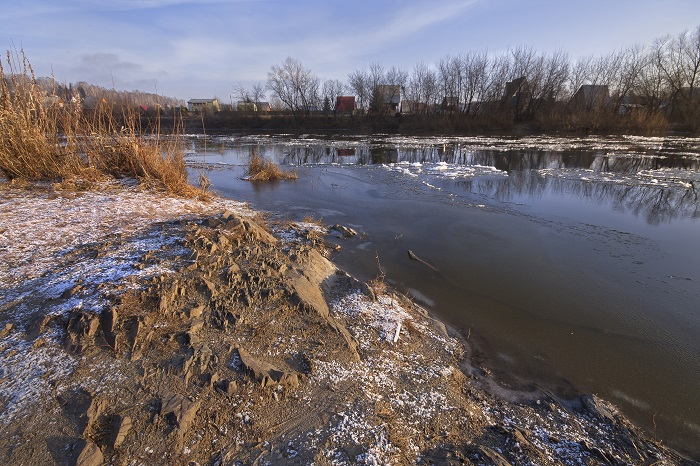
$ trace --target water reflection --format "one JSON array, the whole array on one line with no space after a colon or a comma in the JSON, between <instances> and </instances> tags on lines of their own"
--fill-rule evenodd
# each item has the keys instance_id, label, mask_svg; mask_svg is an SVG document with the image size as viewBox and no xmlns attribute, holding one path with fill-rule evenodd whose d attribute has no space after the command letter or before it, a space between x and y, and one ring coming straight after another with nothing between
<instances>
[{"instance_id":1,"label":"water reflection","mask_svg":"<svg viewBox=\"0 0 700 466\"><path fill-rule=\"evenodd\" d=\"M554 195L574 197L596 204L608 205L614 210L621 213L628 212L644 218L649 225L657 225L687 218L693 219L700 218L700 199L696 188L681 189L665 188L636 184L594 183L582 180L545 176L539 171L513 172L508 178L481 178L455 181L455 185L463 190L491 198L500 202L511 202L527 198L540 198Z\"/></svg>"},{"instance_id":2,"label":"water reflection","mask_svg":"<svg viewBox=\"0 0 700 466\"><path fill-rule=\"evenodd\" d=\"M628 212L644 218L651 225L699 217L698 192L700 185L700 140L696 138L651 138L629 137L607 138L558 138L548 137L510 138L432 138L384 137L332 139L306 137L219 136L208 140L207 153L203 154L203 137L192 137L190 161L244 165L253 151L282 165L294 166L313 165L339 165L346 166L383 165L404 167L405 173L420 177L432 185L437 181L450 180L455 188L484 196L499 202L527 202L527 198L538 199L548 196L574 196L591 203L606 205L619 212ZM494 172L457 169L461 167L489 167L508 176L492 176Z\"/></svg>"}]
</instances>

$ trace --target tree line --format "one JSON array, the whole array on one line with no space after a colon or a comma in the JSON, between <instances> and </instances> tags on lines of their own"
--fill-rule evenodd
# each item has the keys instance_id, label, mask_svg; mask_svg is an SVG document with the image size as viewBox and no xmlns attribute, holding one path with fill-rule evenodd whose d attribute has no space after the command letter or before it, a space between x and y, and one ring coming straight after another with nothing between
<instances>
[{"instance_id":1,"label":"tree line","mask_svg":"<svg viewBox=\"0 0 700 466\"><path fill-rule=\"evenodd\" d=\"M5 87L10 93L14 93L17 83L29 78L44 93L45 105L79 105L84 109L93 109L103 102L107 102L112 107L121 111L138 108L153 110L159 108L179 108L185 104L181 99L136 90L126 91L119 91L81 81L76 83L60 83L50 77L40 77L34 78L30 75L8 75L3 78Z\"/></svg>"},{"instance_id":2,"label":"tree line","mask_svg":"<svg viewBox=\"0 0 700 466\"><path fill-rule=\"evenodd\" d=\"M335 105L339 96L354 96L356 113L368 117L394 115L445 116L463 120L519 123L567 124L577 127L599 129L616 122L662 129L671 124L683 129L700 130L700 26L693 30L658 38L648 45L634 45L603 55L572 59L566 51L542 52L523 46L495 54L484 51L444 56L432 64L419 63L409 69L373 63L348 75L347 81L324 80L291 56L271 67L265 83L256 84L251 92L241 85L236 85L236 93L243 98L263 99L268 90L275 109L291 113L297 120L319 114L338 115Z\"/></svg>"}]
</instances>

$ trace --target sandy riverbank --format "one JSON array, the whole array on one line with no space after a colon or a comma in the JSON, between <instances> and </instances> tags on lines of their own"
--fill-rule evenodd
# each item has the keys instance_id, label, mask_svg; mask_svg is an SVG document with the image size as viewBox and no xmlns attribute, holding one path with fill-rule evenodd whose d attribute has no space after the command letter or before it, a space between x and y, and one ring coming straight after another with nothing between
<instances>
[{"instance_id":1,"label":"sandy riverbank","mask_svg":"<svg viewBox=\"0 0 700 466\"><path fill-rule=\"evenodd\" d=\"M378 283L362 284L338 269L323 256L324 227L311 224L266 225L262 218L239 203L218 198L208 202L173 198L123 183L111 183L86 191L60 189L51 185L12 186L4 182L0 189L0 352L0 457L8 464L321 464L693 464L653 441L621 417L613 406L593 396L582 396L565 402L545 393L496 395L488 379L469 370L465 360L470 348L417 305Z\"/></svg>"}]
</instances>

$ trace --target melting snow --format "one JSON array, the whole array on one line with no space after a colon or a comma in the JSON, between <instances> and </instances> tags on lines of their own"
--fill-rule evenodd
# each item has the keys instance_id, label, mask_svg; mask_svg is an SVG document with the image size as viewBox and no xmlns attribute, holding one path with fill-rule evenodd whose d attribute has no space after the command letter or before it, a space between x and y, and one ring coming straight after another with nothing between
<instances>
[{"instance_id":1,"label":"melting snow","mask_svg":"<svg viewBox=\"0 0 700 466\"><path fill-rule=\"evenodd\" d=\"M156 223L216 214L228 209L242 213L250 213L242 203L221 199L205 202L194 199L176 198L163 193L148 192L116 182L106 183L101 190L82 192L54 192L48 189L42 193L4 186L0 190L0 252L4 259L0 266L0 287L4 288L41 275L51 268L56 254L83 245L104 242L114 235L127 236L143 230Z\"/></svg>"},{"instance_id":2,"label":"melting snow","mask_svg":"<svg viewBox=\"0 0 700 466\"><path fill-rule=\"evenodd\" d=\"M242 203L217 198L209 202L192 199L175 198L161 193L146 192L126 183L109 181L93 191L83 192L54 191L49 184L35 185L27 190L7 183L0 185L0 252L4 260L0 264L0 308L3 326L9 321L15 328L0 341L0 422L6 423L35 403L71 374L79 361L78 357L67 354L59 344L61 337L55 329L47 328L36 341L29 341L24 330L30 318L60 314L75 309L98 312L108 304L101 289L107 288L124 290L141 280L170 271L168 266L140 262L145 253L155 254L167 247L170 254L184 253L184 248L175 245L177 239L162 233L155 225L161 223L212 215L228 210L245 215L251 213ZM91 389L98 390L109 378L96 379Z\"/></svg>"}]
</instances>

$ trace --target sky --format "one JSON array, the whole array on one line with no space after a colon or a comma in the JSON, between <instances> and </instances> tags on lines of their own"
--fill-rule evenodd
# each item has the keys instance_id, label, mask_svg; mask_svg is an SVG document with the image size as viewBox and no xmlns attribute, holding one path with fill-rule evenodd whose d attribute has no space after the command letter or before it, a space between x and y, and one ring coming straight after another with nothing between
<instances>
[{"instance_id":1,"label":"sky","mask_svg":"<svg viewBox=\"0 0 700 466\"><path fill-rule=\"evenodd\" d=\"M246 87L265 82L271 67L292 56L322 79L338 79L345 82L349 74L373 63L410 69L420 62L430 66L445 56L471 52L503 53L510 47L528 46L539 52L565 51L573 58L605 54L634 44L649 45L656 38L700 27L700 0L225 0L0 0L0 43L4 50L23 48L38 76L52 76L61 83L87 82L119 90L139 90L182 99L218 97L222 101L236 100L234 87L239 84Z\"/></svg>"}]
</instances>

